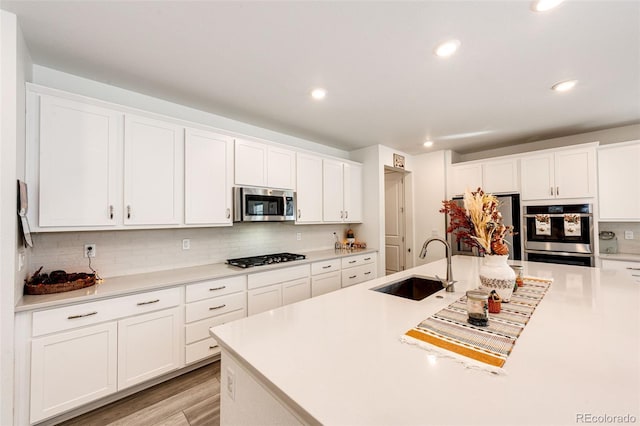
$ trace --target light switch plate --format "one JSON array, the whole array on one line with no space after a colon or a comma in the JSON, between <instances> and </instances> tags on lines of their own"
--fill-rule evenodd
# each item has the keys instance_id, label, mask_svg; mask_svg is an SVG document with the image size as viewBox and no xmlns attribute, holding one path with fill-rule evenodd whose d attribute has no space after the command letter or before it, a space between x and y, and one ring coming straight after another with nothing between
<instances>
[{"instance_id":1,"label":"light switch plate","mask_svg":"<svg viewBox=\"0 0 640 426\"><path fill-rule=\"evenodd\" d=\"M626 230L624 235L626 240L630 240L634 239L634 232L630 230Z\"/></svg>"},{"instance_id":2,"label":"light switch plate","mask_svg":"<svg viewBox=\"0 0 640 426\"><path fill-rule=\"evenodd\" d=\"M183 239L182 242L182 250L190 250L190 239Z\"/></svg>"}]
</instances>

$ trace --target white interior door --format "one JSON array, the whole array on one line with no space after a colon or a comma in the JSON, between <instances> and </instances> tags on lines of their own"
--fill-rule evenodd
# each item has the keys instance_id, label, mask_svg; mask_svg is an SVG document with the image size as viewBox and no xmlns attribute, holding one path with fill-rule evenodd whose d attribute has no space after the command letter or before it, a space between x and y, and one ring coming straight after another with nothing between
<instances>
[{"instance_id":1,"label":"white interior door","mask_svg":"<svg viewBox=\"0 0 640 426\"><path fill-rule=\"evenodd\" d=\"M385 171L385 269L387 275L404 270L406 266L405 250L405 217L404 213L405 209L404 190L404 174L397 172Z\"/></svg>"}]
</instances>

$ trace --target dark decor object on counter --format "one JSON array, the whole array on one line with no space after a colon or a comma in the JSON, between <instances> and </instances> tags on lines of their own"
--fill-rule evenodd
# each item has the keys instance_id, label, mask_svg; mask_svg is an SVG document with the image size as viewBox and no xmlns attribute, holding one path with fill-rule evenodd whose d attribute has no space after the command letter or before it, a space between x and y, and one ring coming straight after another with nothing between
<instances>
[{"instance_id":1,"label":"dark decor object on counter","mask_svg":"<svg viewBox=\"0 0 640 426\"><path fill-rule=\"evenodd\" d=\"M40 273L43 267L40 267L31 277L25 280L24 291L24 295L35 295L50 294L76 290L94 285L96 282L96 275L85 273L67 273L61 270L55 270L48 273Z\"/></svg>"}]
</instances>

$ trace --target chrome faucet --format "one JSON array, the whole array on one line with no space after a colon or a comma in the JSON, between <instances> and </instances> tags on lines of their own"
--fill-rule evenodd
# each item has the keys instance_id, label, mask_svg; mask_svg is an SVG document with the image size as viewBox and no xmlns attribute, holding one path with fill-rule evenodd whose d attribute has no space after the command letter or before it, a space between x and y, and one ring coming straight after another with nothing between
<instances>
[{"instance_id":1,"label":"chrome faucet","mask_svg":"<svg viewBox=\"0 0 640 426\"><path fill-rule=\"evenodd\" d=\"M452 263L451 252L452 252L450 244L444 239L440 237L432 237L425 241L419 256L422 259L424 259L427 253L427 246L433 241L438 241L442 242L445 246L445 252L447 259L447 265L446 278L447 279L443 280L436 276L436 277L442 281L443 286L447 292L454 292L454 283L457 282L453 280L452 271Z\"/></svg>"}]
</instances>

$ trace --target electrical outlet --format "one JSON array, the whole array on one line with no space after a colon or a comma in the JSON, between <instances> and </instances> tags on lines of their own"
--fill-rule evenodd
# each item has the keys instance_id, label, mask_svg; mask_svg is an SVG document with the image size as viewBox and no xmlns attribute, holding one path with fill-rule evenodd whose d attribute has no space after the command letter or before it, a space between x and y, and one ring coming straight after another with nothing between
<instances>
[{"instance_id":1,"label":"electrical outlet","mask_svg":"<svg viewBox=\"0 0 640 426\"><path fill-rule=\"evenodd\" d=\"M438 235L438 230L435 228L433 228L431 232L431 236L437 237L439 234Z\"/></svg>"},{"instance_id":2,"label":"electrical outlet","mask_svg":"<svg viewBox=\"0 0 640 426\"><path fill-rule=\"evenodd\" d=\"M91 257L93 258L96 257L96 248L97 248L96 244L85 244L84 247L84 258Z\"/></svg>"},{"instance_id":3,"label":"electrical outlet","mask_svg":"<svg viewBox=\"0 0 640 426\"><path fill-rule=\"evenodd\" d=\"M22 271L24 267L25 261L25 253L23 252L19 252L18 257L18 271Z\"/></svg>"},{"instance_id":4,"label":"electrical outlet","mask_svg":"<svg viewBox=\"0 0 640 426\"><path fill-rule=\"evenodd\" d=\"M235 394L236 386L235 375L234 371L227 367L226 373L226 388L228 395L231 399L233 401L235 401Z\"/></svg>"},{"instance_id":5,"label":"electrical outlet","mask_svg":"<svg viewBox=\"0 0 640 426\"><path fill-rule=\"evenodd\" d=\"M626 240L633 240L634 238L634 232L630 230L626 230L628 231L625 231L624 236Z\"/></svg>"},{"instance_id":6,"label":"electrical outlet","mask_svg":"<svg viewBox=\"0 0 640 426\"><path fill-rule=\"evenodd\" d=\"M299 231L297 234L296 232L296 240L299 241L302 239L301 234Z\"/></svg>"},{"instance_id":7,"label":"electrical outlet","mask_svg":"<svg viewBox=\"0 0 640 426\"><path fill-rule=\"evenodd\" d=\"M183 239L182 242L182 249L185 250L189 250L190 248L190 239Z\"/></svg>"}]
</instances>

